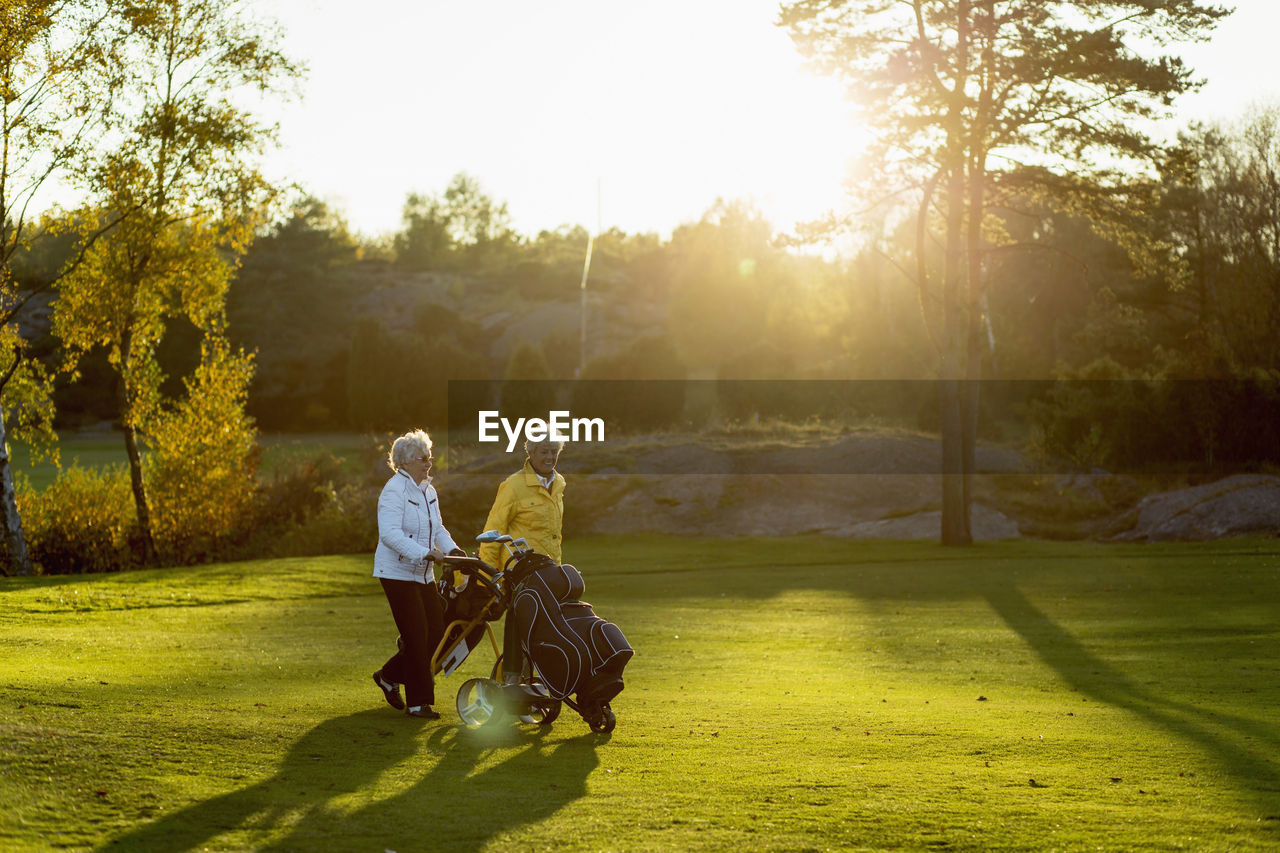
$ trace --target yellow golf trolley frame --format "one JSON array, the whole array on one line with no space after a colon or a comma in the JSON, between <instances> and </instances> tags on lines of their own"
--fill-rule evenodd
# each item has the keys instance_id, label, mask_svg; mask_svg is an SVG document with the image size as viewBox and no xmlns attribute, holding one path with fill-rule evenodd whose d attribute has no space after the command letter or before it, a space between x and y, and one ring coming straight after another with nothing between
<instances>
[{"instance_id":1,"label":"yellow golf trolley frame","mask_svg":"<svg viewBox=\"0 0 1280 853\"><path fill-rule=\"evenodd\" d=\"M500 680L502 651L491 624L509 610L512 592L508 587L505 574L474 556L445 556L446 572L440 586L447 602L446 615L452 615L432 656L432 672L438 676L451 676L486 638L494 653L495 660L489 678L469 678L459 689L455 703L459 716L468 726L481 726L510 714L529 724L550 725L560 714L561 702L549 698L536 673L526 660L524 673L517 684L503 684ZM489 531L477 537L477 542L499 542L508 552L507 566L528 548L526 541ZM454 582L458 574L467 579L465 583Z\"/></svg>"}]
</instances>

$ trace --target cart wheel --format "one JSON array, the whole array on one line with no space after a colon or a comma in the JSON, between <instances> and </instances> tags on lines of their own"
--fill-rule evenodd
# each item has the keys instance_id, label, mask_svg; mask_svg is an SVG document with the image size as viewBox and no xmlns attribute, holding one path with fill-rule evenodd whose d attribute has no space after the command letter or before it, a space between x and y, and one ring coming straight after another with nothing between
<instances>
[{"instance_id":1,"label":"cart wheel","mask_svg":"<svg viewBox=\"0 0 1280 853\"><path fill-rule=\"evenodd\" d=\"M521 722L542 725L551 725L559 715L563 704L559 701L549 702L543 707L534 706L529 709L529 713L520 715ZM549 692L536 676L527 686L536 692L549 698Z\"/></svg>"},{"instance_id":2,"label":"cart wheel","mask_svg":"<svg viewBox=\"0 0 1280 853\"><path fill-rule=\"evenodd\" d=\"M614 730L616 723L616 718L609 705L605 704L601 706L599 717L594 717L588 721L589 725L593 732L602 733L608 733Z\"/></svg>"},{"instance_id":3,"label":"cart wheel","mask_svg":"<svg viewBox=\"0 0 1280 853\"><path fill-rule=\"evenodd\" d=\"M457 694L456 705L459 716L465 724L475 727L482 726L501 715L500 704L500 685L494 679L472 678L462 684Z\"/></svg>"}]
</instances>

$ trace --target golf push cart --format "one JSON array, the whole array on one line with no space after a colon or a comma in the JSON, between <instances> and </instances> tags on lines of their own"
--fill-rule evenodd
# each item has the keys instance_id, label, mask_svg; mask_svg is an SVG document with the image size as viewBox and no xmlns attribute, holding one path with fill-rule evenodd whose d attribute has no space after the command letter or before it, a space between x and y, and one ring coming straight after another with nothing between
<instances>
[{"instance_id":1,"label":"golf push cart","mask_svg":"<svg viewBox=\"0 0 1280 853\"><path fill-rule=\"evenodd\" d=\"M622 671L634 653L618 627L595 614L590 605L580 599L585 585L579 572L572 565L562 565L529 549L526 541L488 530L475 538L478 543L499 543L507 555L500 570L473 556L446 556L440 587L446 601L445 632L431 659L434 674L450 676L486 638L496 655L490 677L470 678L458 689L456 708L464 724L481 727L510 715L530 724L549 725L560 715L562 703L580 714L594 732L611 732L617 721L609 703L623 690ZM505 615L515 620L524 657L523 670L517 683L501 683L502 651L490 623Z\"/></svg>"}]
</instances>

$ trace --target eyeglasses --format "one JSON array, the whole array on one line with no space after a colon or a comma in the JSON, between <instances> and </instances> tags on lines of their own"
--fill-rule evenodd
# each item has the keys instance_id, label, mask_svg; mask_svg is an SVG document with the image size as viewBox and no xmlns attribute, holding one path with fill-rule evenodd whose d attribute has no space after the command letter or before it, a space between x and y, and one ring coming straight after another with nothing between
<instances>
[{"instance_id":1,"label":"eyeglasses","mask_svg":"<svg viewBox=\"0 0 1280 853\"><path fill-rule=\"evenodd\" d=\"M408 461L414 462L423 463L430 463L434 460L432 456L427 456L425 457L414 457Z\"/></svg>"}]
</instances>

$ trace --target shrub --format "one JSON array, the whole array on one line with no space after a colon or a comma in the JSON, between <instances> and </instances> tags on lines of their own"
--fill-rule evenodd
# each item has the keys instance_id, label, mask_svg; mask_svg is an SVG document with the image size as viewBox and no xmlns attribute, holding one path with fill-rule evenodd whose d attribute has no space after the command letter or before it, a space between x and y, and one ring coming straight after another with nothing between
<instances>
[{"instance_id":1,"label":"shrub","mask_svg":"<svg viewBox=\"0 0 1280 853\"><path fill-rule=\"evenodd\" d=\"M254 498L253 523L256 528L278 530L301 523L309 516L323 509L333 489L333 483L342 479L342 462L331 453L320 453L298 460L292 467L279 470L266 482L259 486Z\"/></svg>"},{"instance_id":2,"label":"shrub","mask_svg":"<svg viewBox=\"0 0 1280 853\"><path fill-rule=\"evenodd\" d=\"M376 506L379 490L347 484L336 489L330 486L317 492L320 498L319 505L298 523L279 531L270 544L267 553L275 557L372 552L377 542Z\"/></svg>"},{"instance_id":3,"label":"shrub","mask_svg":"<svg viewBox=\"0 0 1280 853\"><path fill-rule=\"evenodd\" d=\"M146 465L153 530L158 548L165 562L182 564L222 558L245 533L256 485L256 435L251 420L244 414L244 401L252 374L251 357L230 350L223 340L209 339L203 347L202 362L188 384L188 397L158 415L148 424L150 453Z\"/></svg>"},{"instance_id":4,"label":"shrub","mask_svg":"<svg viewBox=\"0 0 1280 853\"><path fill-rule=\"evenodd\" d=\"M18 503L31 558L44 574L92 573L125 570L139 567L141 551L127 469L121 466L100 470L72 467L62 469L52 484L39 492L26 485L18 490Z\"/></svg>"},{"instance_id":5,"label":"shrub","mask_svg":"<svg viewBox=\"0 0 1280 853\"><path fill-rule=\"evenodd\" d=\"M374 486L366 477L354 483L344 469L342 461L329 453L321 453L296 461L292 467L278 472L256 492L250 524L251 529L242 548L244 557L311 556L322 554L371 551L376 541L376 503L381 482Z\"/></svg>"},{"instance_id":6,"label":"shrub","mask_svg":"<svg viewBox=\"0 0 1280 853\"><path fill-rule=\"evenodd\" d=\"M1048 459L1066 459L1081 467L1101 466L1114 471L1147 472L1190 469L1211 475L1255 469L1280 461L1280 377L1266 372L1211 380L1128 379L1115 363L1103 357L1067 380L1055 383L1032 407L1033 450Z\"/></svg>"}]
</instances>

